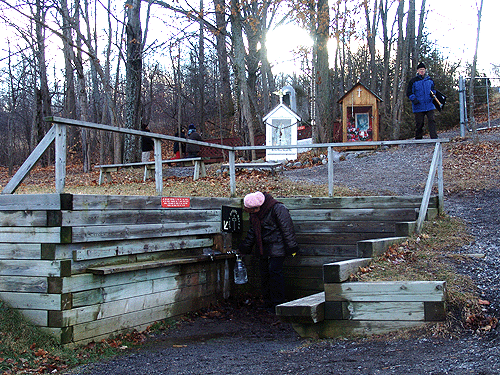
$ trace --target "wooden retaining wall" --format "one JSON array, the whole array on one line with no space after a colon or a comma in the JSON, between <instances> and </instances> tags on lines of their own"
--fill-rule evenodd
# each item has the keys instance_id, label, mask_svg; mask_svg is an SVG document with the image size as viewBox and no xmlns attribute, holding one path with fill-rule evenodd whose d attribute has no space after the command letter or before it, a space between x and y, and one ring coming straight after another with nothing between
<instances>
[{"instance_id":1,"label":"wooden retaining wall","mask_svg":"<svg viewBox=\"0 0 500 375\"><path fill-rule=\"evenodd\" d=\"M143 329L155 321L196 310L229 295L232 284L233 255L226 254L245 233L233 236L221 233L221 206L242 207L242 198L178 198L165 202L162 197L43 194L39 195L0 195L0 298L20 310L35 323L56 335L64 343L83 343L104 338L127 329ZM280 198L291 212L301 250L297 257L286 259L285 268L287 298L291 300L323 290L323 264L353 258L377 249L376 242L407 234L415 220L421 197L335 197L331 198ZM254 258L246 257L250 275L250 286L259 286ZM431 213L437 206L437 198L430 198ZM243 227L248 229L248 214L243 214Z\"/></svg>"},{"instance_id":2,"label":"wooden retaining wall","mask_svg":"<svg viewBox=\"0 0 500 375\"><path fill-rule=\"evenodd\" d=\"M278 198L290 210L301 252L295 257L286 258L284 269L287 299L292 300L323 291L323 264L361 257L375 256L377 251L384 248L383 244L391 239L410 235L414 226L422 197L416 196L405 197L389 196L380 196L362 197L300 198ZM429 205L428 216L437 215L438 197L431 197ZM257 262L246 256L245 260L251 269L251 274L256 275L258 268Z\"/></svg>"},{"instance_id":3,"label":"wooden retaining wall","mask_svg":"<svg viewBox=\"0 0 500 375\"><path fill-rule=\"evenodd\" d=\"M130 328L143 329L155 321L196 310L229 295L232 256L226 255L220 238L221 226L221 205L240 205L242 200L220 199L185 198L182 204L189 203L189 208L162 208L161 197L67 195L50 194L46 195L0 195L0 298L21 311L34 322L54 334L64 343L81 343L100 339ZM215 251L221 254L213 257L205 255Z\"/></svg>"}]
</instances>

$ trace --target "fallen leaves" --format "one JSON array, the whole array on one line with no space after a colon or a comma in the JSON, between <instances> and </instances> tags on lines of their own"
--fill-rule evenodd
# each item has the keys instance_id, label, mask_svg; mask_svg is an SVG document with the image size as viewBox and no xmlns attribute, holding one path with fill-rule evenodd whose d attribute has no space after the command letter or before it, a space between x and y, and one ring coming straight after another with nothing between
<instances>
[{"instance_id":1,"label":"fallen leaves","mask_svg":"<svg viewBox=\"0 0 500 375\"><path fill-rule=\"evenodd\" d=\"M477 144L469 142L452 142L445 146L447 153L444 159L443 166L444 179L446 182L446 189L451 192L464 191L473 191L487 188L497 186L500 180L500 143L496 142L482 142Z\"/></svg>"},{"instance_id":2,"label":"fallen leaves","mask_svg":"<svg viewBox=\"0 0 500 375\"><path fill-rule=\"evenodd\" d=\"M467 317L465 323L465 327L478 333L482 331L485 332L491 331L491 330L496 328L498 324L498 319L494 317L483 315L485 314L475 314Z\"/></svg>"},{"instance_id":3,"label":"fallen leaves","mask_svg":"<svg viewBox=\"0 0 500 375\"><path fill-rule=\"evenodd\" d=\"M415 261L415 253L410 249L408 245L410 244L406 241L399 245L393 245L389 247L386 251L381 257L381 259L393 264L406 263Z\"/></svg>"}]
</instances>

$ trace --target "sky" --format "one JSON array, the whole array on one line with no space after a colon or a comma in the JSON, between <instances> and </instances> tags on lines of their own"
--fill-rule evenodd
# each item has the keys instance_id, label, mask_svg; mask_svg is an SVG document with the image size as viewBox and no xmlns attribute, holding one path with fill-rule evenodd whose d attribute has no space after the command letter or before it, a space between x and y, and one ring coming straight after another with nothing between
<instances>
[{"instance_id":1,"label":"sky","mask_svg":"<svg viewBox=\"0 0 500 375\"><path fill-rule=\"evenodd\" d=\"M461 59L472 63L475 50L478 20L477 14L481 0L427 0L428 8L430 10L426 24L431 37L435 39L444 55L457 61ZM478 51L478 67L489 75L492 63L500 66L500 43L498 39L499 32L500 0L484 0L483 4Z\"/></svg>"},{"instance_id":2,"label":"sky","mask_svg":"<svg viewBox=\"0 0 500 375\"><path fill-rule=\"evenodd\" d=\"M472 63L476 44L479 0L438 0L426 0L426 9L429 10L426 25L427 30L430 34L429 41L435 42L438 49L442 52L444 57L449 58L455 62L461 61L464 69L467 62ZM491 62L500 66L500 44L498 36L500 32L498 25L500 12L500 0L484 0L482 13L478 54L478 68L489 76L493 76L491 72ZM274 72L283 71L289 72L294 70L292 62L288 61L292 57L289 51L293 50L299 44L312 45L306 31L294 29L285 26L283 31L270 35L268 39L268 47L269 57L277 66ZM417 0L417 9L420 9L420 2ZM460 72L465 75L465 70ZM291 33L294 37L290 38Z\"/></svg>"}]
</instances>

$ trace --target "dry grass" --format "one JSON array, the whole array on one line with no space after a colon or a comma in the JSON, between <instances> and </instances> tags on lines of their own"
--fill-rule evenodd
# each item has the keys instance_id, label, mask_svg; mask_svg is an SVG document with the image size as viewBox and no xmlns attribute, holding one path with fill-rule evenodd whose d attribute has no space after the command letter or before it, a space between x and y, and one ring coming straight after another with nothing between
<instances>
[{"instance_id":1,"label":"dry grass","mask_svg":"<svg viewBox=\"0 0 500 375\"><path fill-rule=\"evenodd\" d=\"M465 225L461 220L448 217L439 217L436 221L426 222L421 234L412 236L400 244L390 247L382 256L375 258L369 267L361 268L358 273L351 276L352 281L396 281L413 280L446 281L447 289L447 307L448 315L446 321L425 327L433 334L446 335L462 332L464 327L471 329L485 329L490 322L487 318L483 323L478 321L482 313L481 301L476 286L470 277L456 271L458 262L471 262L471 258L457 255L455 250L473 241L473 237L469 234ZM398 333L398 337L404 337L416 332L420 333L418 329ZM469 324L472 320L477 320L475 328Z\"/></svg>"},{"instance_id":2,"label":"dry grass","mask_svg":"<svg viewBox=\"0 0 500 375\"><path fill-rule=\"evenodd\" d=\"M68 166L67 171L65 192L73 194L122 195L135 195L152 196L156 195L154 179L149 179L144 183L142 169L122 169L112 174L113 182L98 186L99 172L95 171L83 174L81 165ZM236 177L236 194L240 197L257 190L270 192L274 197L311 196L315 197L328 196L328 186L303 183L293 183L280 175L272 176L267 172L247 171L238 171ZM163 188L163 196L220 197L230 197L230 182L227 173L221 176L218 172L220 164L207 165L207 177L193 182L192 175L185 177L164 177ZM54 166L46 168L36 167L15 192L20 194L55 193ZM339 186L334 188L334 195L341 196L366 195L360 192ZM0 182L4 187L8 180L7 171L0 168Z\"/></svg>"}]
</instances>

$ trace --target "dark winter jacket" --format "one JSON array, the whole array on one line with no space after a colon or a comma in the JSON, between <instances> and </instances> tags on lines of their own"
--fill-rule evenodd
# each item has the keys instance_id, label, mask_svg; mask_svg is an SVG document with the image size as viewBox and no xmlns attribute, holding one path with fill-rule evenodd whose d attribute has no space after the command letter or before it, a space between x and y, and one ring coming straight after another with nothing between
<instances>
[{"instance_id":1,"label":"dark winter jacket","mask_svg":"<svg viewBox=\"0 0 500 375\"><path fill-rule=\"evenodd\" d=\"M196 154L197 155L200 151L201 147L199 145L195 144L187 144L186 147L187 156ZM191 140L201 141L203 140L199 133L194 130L194 131L189 130L187 138Z\"/></svg>"},{"instance_id":2,"label":"dark winter jacket","mask_svg":"<svg viewBox=\"0 0 500 375\"><path fill-rule=\"evenodd\" d=\"M431 90L435 95L434 82L428 75L422 76L418 74L409 83L407 89L407 97L411 100L412 104L412 108L414 113L421 112L425 112L430 111L436 109L433 103L433 99L431 95Z\"/></svg>"},{"instance_id":3,"label":"dark winter jacket","mask_svg":"<svg viewBox=\"0 0 500 375\"><path fill-rule=\"evenodd\" d=\"M153 151L154 149L154 142L152 138L151 137L143 136L141 138L141 148L142 152L146 152ZM150 131L146 129L142 129L142 131L144 131L148 132Z\"/></svg>"},{"instance_id":4,"label":"dark winter jacket","mask_svg":"<svg viewBox=\"0 0 500 375\"><path fill-rule=\"evenodd\" d=\"M261 251L257 241L257 235L255 230L252 225L252 221L246 237L239 246L240 253L250 253L255 244L255 254L262 256L279 257L289 255L297 252L298 250L293 223L288 210L282 203L277 202L266 211L268 212L263 212L260 222L262 245L262 254L259 254ZM266 193L266 200L273 199L270 195Z\"/></svg>"}]
</instances>

